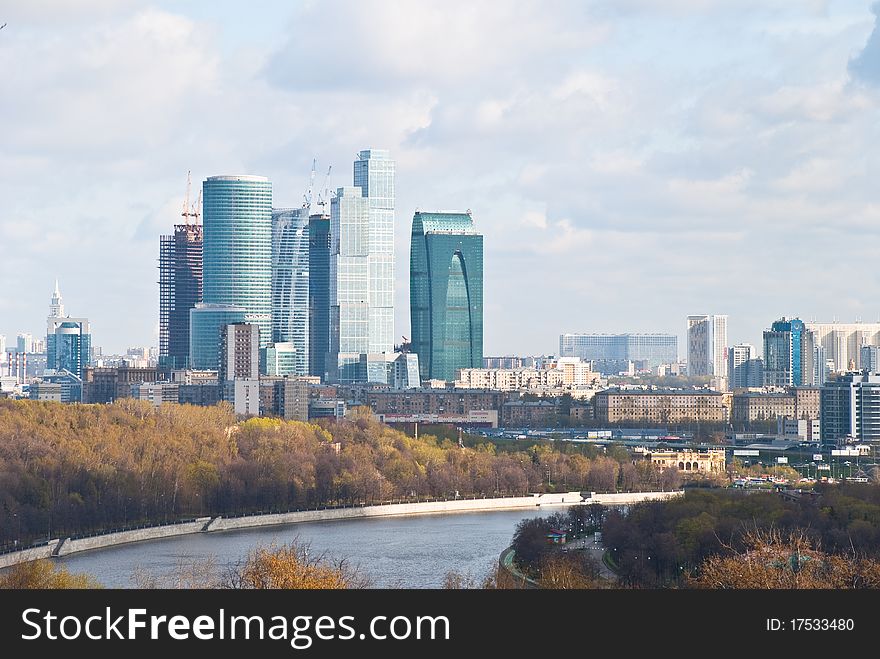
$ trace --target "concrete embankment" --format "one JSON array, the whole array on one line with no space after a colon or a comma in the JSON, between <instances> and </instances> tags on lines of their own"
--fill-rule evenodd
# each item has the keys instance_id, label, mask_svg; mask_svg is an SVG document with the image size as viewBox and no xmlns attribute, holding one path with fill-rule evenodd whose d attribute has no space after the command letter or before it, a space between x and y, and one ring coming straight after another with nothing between
<instances>
[{"instance_id":1,"label":"concrete embankment","mask_svg":"<svg viewBox=\"0 0 880 659\"><path fill-rule=\"evenodd\" d=\"M310 522L375 517L406 516L429 514L458 513L519 509L532 509L545 506L566 506L587 503L599 503L605 505L626 505L643 501L667 499L682 494L681 492L666 492L595 494L585 497L579 492L536 494L527 496L486 499L462 499L321 509L284 513L253 515L238 517L206 517L187 522L115 532L82 538L68 538L52 540L43 546L0 555L0 570L18 563L44 558L60 557L79 552L100 549L122 544L145 541L202 532L218 532L239 529Z\"/></svg>"},{"instance_id":2,"label":"concrete embankment","mask_svg":"<svg viewBox=\"0 0 880 659\"><path fill-rule=\"evenodd\" d=\"M583 503L583 499L578 491L566 493L490 499L458 499L442 501L391 504L346 508L312 510L278 514L257 515L229 518L217 517L206 526L205 530L211 532L265 526L345 519L468 512L514 509L525 509L550 505L573 505Z\"/></svg>"}]
</instances>

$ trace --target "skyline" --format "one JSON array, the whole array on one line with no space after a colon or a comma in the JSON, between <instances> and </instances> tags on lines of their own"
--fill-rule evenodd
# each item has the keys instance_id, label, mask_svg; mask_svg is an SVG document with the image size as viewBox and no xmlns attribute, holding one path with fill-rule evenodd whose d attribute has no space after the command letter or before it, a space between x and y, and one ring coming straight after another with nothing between
<instances>
[{"instance_id":1,"label":"skyline","mask_svg":"<svg viewBox=\"0 0 880 659\"><path fill-rule=\"evenodd\" d=\"M113 353L135 345L157 345L158 281L155 241L179 222L187 169L199 180L227 173L263 174L273 181L275 207L299 207L313 157L319 160L318 182L332 162L331 189L348 184L353 153L366 148L389 149L398 166L395 238L395 340L409 333L409 238L415 209L471 208L485 237L485 355L553 353L563 332L671 332L685 345L685 316L698 313L728 314L728 344L760 344L761 331L781 316L824 321L877 320L880 284L861 278L880 215L875 190L880 90L880 40L870 2L751 3L630 0L624 3L477 3L467 11L446 11L435 1L395 12L387 2L304 4L292 8L273 2L245 15L233 3L83 2L73 10L46 0L1 10L0 65L4 71L4 149L0 157L0 231L7 249L0 263L0 334L40 333L54 280L58 277L70 314L89 318L96 344ZM363 51L347 46L361 39L370 46ZM491 11L493 31L481 29ZM542 322L521 324L524 313ZM290 25L308 25L288 37ZM447 57L429 56L442 45Z\"/></svg>"}]
</instances>

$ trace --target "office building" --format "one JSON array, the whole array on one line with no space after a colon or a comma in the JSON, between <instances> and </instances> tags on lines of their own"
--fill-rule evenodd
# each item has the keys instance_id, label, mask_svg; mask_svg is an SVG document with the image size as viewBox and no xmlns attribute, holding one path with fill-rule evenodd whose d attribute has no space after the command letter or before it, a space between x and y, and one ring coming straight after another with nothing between
<instances>
[{"instance_id":1,"label":"office building","mask_svg":"<svg viewBox=\"0 0 880 659\"><path fill-rule=\"evenodd\" d=\"M763 332L764 350L764 385L780 387L809 385L813 383L814 367L814 343L813 334L805 328L803 321L796 319L782 319L772 324L771 328Z\"/></svg>"},{"instance_id":2,"label":"office building","mask_svg":"<svg viewBox=\"0 0 880 659\"><path fill-rule=\"evenodd\" d=\"M296 345L292 342L276 342L260 350L261 360L260 372L269 376L297 376L302 374L298 372L302 364L302 352L297 350Z\"/></svg>"},{"instance_id":3,"label":"office building","mask_svg":"<svg viewBox=\"0 0 880 659\"><path fill-rule=\"evenodd\" d=\"M693 315L687 317L688 353L687 357L688 375L693 377L728 378L727 340L727 323L728 317L724 315Z\"/></svg>"},{"instance_id":4,"label":"office building","mask_svg":"<svg viewBox=\"0 0 880 659\"><path fill-rule=\"evenodd\" d=\"M880 373L880 346L869 345L871 346L862 346L860 350L860 370L869 372L870 373Z\"/></svg>"},{"instance_id":5,"label":"office building","mask_svg":"<svg viewBox=\"0 0 880 659\"><path fill-rule=\"evenodd\" d=\"M28 333L19 333L16 338L16 351L19 353L34 353L34 340L32 335Z\"/></svg>"},{"instance_id":6,"label":"office building","mask_svg":"<svg viewBox=\"0 0 880 659\"><path fill-rule=\"evenodd\" d=\"M220 362L220 341L221 329L228 324L241 323L246 322L251 316L244 308L235 306L203 303L198 303L190 312L190 326L191 330L189 363L191 368L202 370L218 370Z\"/></svg>"},{"instance_id":7,"label":"office building","mask_svg":"<svg viewBox=\"0 0 880 659\"><path fill-rule=\"evenodd\" d=\"M360 151L353 165L354 186L360 189L363 197L368 200L367 256L368 296L368 325L369 345L365 352L374 353L392 352L394 343L394 222L395 200L395 162L386 150L369 149Z\"/></svg>"},{"instance_id":8,"label":"office building","mask_svg":"<svg viewBox=\"0 0 880 659\"><path fill-rule=\"evenodd\" d=\"M264 176L209 176L203 184L203 305L218 305L243 311L245 321L259 326L261 347L268 345L272 340L272 183ZM199 353L217 354L220 333L210 337L206 327L200 327L200 342L213 341L213 345L201 343ZM196 320L211 322L210 314L197 313L198 306L191 311L191 327L194 335L197 329L192 323ZM192 364L196 368L211 368L202 364Z\"/></svg>"},{"instance_id":9,"label":"office building","mask_svg":"<svg viewBox=\"0 0 880 659\"><path fill-rule=\"evenodd\" d=\"M746 388L758 388L763 386L763 360L757 356L756 348L749 344L738 344L728 349L728 383L731 390Z\"/></svg>"},{"instance_id":10,"label":"office building","mask_svg":"<svg viewBox=\"0 0 880 659\"><path fill-rule=\"evenodd\" d=\"M586 361L593 361L593 370L605 374L615 374L628 369L631 364L640 370L653 370L664 364L674 364L678 362L677 339L676 335L654 333L644 334L605 334L601 333L583 334L566 333L561 335L559 355L563 357L578 357Z\"/></svg>"},{"instance_id":11,"label":"office building","mask_svg":"<svg viewBox=\"0 0 880 659\"><path fill-rule=\"evenodd\" d=\"M153 382L160 380L159 371L156 367L140 367L121 366L117 367L87 367L82 378L82 403L111 403L120 399L131 397L133 386L144 383Z\"/></svg>"},{"instance_id":12,"label":"office building","mask_svg":"<svg viewBox=\"0 0 880 659\"><path fill-rule=\"evenodd\" d=\"M329 352L330 326L330 216L325 214L314 214L309 217L309 344L309 375L320 377L324 382L327 378L326 360Z\"/></svg>"},{"instance_id":13,"label":"office building","mask_svg":"<svg viewBox=\"0 0 880 659\"><path fill-rule=\"evenodd\" d=\"M309 226L308 207L294 209L273 209L272 217L272 342L292 346L293 368L289 375L306 376L309 368Z\"/></svg>"},{"instance_id":14,"label":"office building","mask_svg":"<svg viewBox=\"0 0 880 659\"><path fill-rule=\"evenodd\" d=\"M863 346L880 346L880 323L843 323L833 322L829 323L811 322L805 322L805 328L814 335L814 341L816 345L820 345L825 349L826 359L833 361L833 371L842 372L860 370L864 368L860 362L860 351Z\"/></svg>"},{"instance_id":15,"label":"office building","mask_svg":"<svg viewBox=\"0 0 880 659\"><path fill-rule=\"evenodd\" d=\"M46 367L48 371L59 373L67 371L79 378L78 391L75 395L77 401L81 400L81 383L85 369L89 365L91 358L91 332L88 319L71 317L62 315L50 315L47 319L46 344ZM50 314L64 314L64 308L57 280L50 304Z\"/></svg>"},{"instance_id":16,"label":"office building","mask_svg":"<svg viewBox=\"0 0 880 659\"><path fill-rule=\"evenodd\" d=\"M304 379L293 377L265 377L260 379L261 409L261 414L277 416L287 420L301 421L306 422L309 418L309 383Z\"/></svg>"},{"instance_id":17,"label":"office building","mask_svg":"<svg viewBox=\"0 0 880 659\"><path fill-rule=\"evenodd\" d=\"M354 187L341 187L331 201L330 307L330 354L327 365L330 382L357 382L366 380L366 373L360 370L360 355L370 353L369 272L369 209L368 200L362 196L361 189Z\"/></svg>"},{"instance_id":18,"label":"office building","mask_svg":"<svg viewBox=\"0 0 880 659\"><path fill-rule=\"evenodd\" d=\"M421 387L419 368L419 356L413 353L368 353L360 355L361 363L361 369L366 375L364 381L368 383L382 384L394 389L409 389Z\"/></svg>"},{"instance_id":19,"label":"office building","mask_svg":"<svg viewBox=\"0 0 880 659\"><path fill-rule=\"evenodd\" d=\"M199 224L179 224L174 226L173 234L160 236L159 277L160 304L159 309L159 359L162 366L172 368L185 368L189 365L190 347L190 312L202 299L203 228Z\"/></svg>"},{"instance_id":20,"label":"office building","mask_svg":"<svg viewBox=\"0 0 880 659\"><path fill-rule=\"evenodd\" d=\"M131 397L139 400L146 401L155 407L159 407L165 403L178 403L179 399L179 384L171 382L145 382L131 385Z\"/></svg>"},{"instance_id":21,"label":"office building","mask_svg":"<svg viewBox=\"0 0 880 659\"><path fill-rule=\"evenodd\" d=\"M410 283L412 350L418 354L422 379L455 380L458 369L481 368L483 359L483 236L476 232L471 213L432 212L417 212L413 217L410 265Z\"/></svg>"},{"instance_id":22,"label":"office building","mask_svg":"<svg viewBox=\"0 0 880 659\"><path fill-rule=\"evenodd\" d=\"M827 359L827 350L820 344L814 344L813 349L813 367L812 384L819 386L823 385L829 378L833 368L833 362Z\"/></svg>"},{"instance_id":23,"label":"office building","mask_svg":"<svg viewBox=\"0 0 880 659\"><path fill-rule=\"evenodd\" d=\"M836 380L827 382L821 389L821 431L823 448L838 448L851 441L866 442L880 442L880 375L863 373L849 373Z\"/></svg>"}]
</instances>

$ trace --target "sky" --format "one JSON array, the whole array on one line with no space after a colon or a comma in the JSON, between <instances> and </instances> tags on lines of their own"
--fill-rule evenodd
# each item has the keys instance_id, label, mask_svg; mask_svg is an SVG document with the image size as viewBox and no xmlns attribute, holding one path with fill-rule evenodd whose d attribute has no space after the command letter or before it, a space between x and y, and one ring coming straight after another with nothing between
<instances>
[{"instance_id":1,"label":"sky","mask_svg":"<svg viewBox=\"0 0 880 659\"><path fill-rule=\"evenodd\" d=\"M158 239L179 220L189 169L196 189L207 175L249 173L271 177L276 206L300 206L315 157L320 188L330 165L329 188L351 185L355 153L364 148L387 148L397 161L395 334L409 337L409 237L414 210L471 209L485 243L485 354L553 354L561 332L668 332L684 336L687 314L729 314L729 343L760 343L761 331L782 315L821 320L880 319L880 177L880 3L858 0L330 0L280 1L0 0L0 107L0 334L42 333L56 276L69 314L90 318L94 342L108 353L158 343Z\"/></svg>"}]
</instances>

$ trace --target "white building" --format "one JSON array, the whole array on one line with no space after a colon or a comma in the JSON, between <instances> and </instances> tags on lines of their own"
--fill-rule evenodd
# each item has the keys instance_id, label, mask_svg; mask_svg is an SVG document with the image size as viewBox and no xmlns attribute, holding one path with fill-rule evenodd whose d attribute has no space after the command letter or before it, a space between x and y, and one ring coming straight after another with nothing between
<instances>
[{"instance_id":1,"label":"white building","mask_svg":"<svg viewBox=\"0 0 880 659\"><path fill-rule=\"evenodd\" d=\"M814 334L815 344L824 348L826 359L833 362L835 372L844 372L852 370L862 370L860 349L865 346L880 346L880 323L829 323L805 322L805 328Z\"/></svg>"},{"instance_id":2,"label":"white building","mask_svg":"<svg viewBox=\"0 0 880 659\"><path fill-rule=\"evenodd\" d=\"M687 317L687 324L688 376L707 376L713 378L722 388L726 388L726 380L728 376L727 337L727 315L692 315Z\"/></svg>"}]
</instances>

